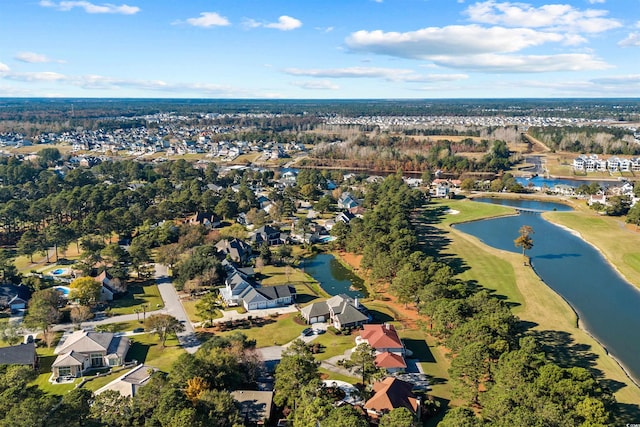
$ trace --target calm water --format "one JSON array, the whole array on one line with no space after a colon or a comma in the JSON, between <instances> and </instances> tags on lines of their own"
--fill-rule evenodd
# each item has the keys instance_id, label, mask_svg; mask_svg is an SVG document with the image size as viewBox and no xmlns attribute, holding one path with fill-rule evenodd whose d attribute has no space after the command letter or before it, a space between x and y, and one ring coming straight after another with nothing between
<instances>
[{"instance_id":1,"label":"calm water","mask_svg":"<svg viewBox=\"0 0 640 427\"><path fill-rule=\"evenodd\" d=\"M300 266L308 274L318 281L323 289L332 296L343 293L354 298L362 298L365 294L362 280L341 264L330 254L325 254L321 253L303 261Z\"/></svg>"},{"instance_id":2,"label":"calm water","mask_svg":"<svg viewBox=\"0 0 640 427\"><path fill-rule=\"evenodd\" d=\"M519 235L518 230L523 225L530 225L534 231L533 239L534 247L526 253L531 257L533 266L540 277L553 289L565 298L579 314L583 326L607 348L609 352L619 360L637 382L640 378L640 316L638 310L640 306L640 292L614 271L599 252L579 238L559 227L543 219L539 214L525 213L519 215L485 220L456 225L459 230L477 237L490 246L514 252L521 252L520 248L515 248L514 241ZM546 210L552 210L554 206L550 206Z\"/></svg>"},{"instance_id":3,"label":"calm water","mask_svg":"<svg viewBox=\"0 0 640 427\"><path fill-rule=\"evenodd\" d=\"M509 199L489 198L474 198L473 200L478 202L489 203L537 211L570 211L573 209L569 206L561 203L548 202L544 202L533 200Z\"/></svg>"}]
</instances>

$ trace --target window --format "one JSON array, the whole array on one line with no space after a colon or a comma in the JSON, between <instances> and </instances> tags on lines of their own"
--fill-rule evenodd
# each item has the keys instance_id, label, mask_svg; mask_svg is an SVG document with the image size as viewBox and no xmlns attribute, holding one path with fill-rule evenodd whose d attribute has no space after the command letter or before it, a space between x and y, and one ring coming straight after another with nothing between
<instances>
[{"instance_id":1,"label":"window","mask_svg":"<svg viewBox=\"0 0 640 427\"><path fill-rule=\"evenodd\" d=\"M65 367L59 367L58 370L58 375L59 377L70 376L71 374L71 367L67 366Z\"/></svg>"},{"instance_id":2,"label":"window","mask_svg":"<svg viewBox=\"0 0 640 427\"><path fill-rule=\"evenodd\" d=\"M91 361L91 367L96 368L94 367L99 367L103 366L103 355L100 353L93 353L90 355Z\"/></svg>"},{"instance_id":3,"label":"window","mask_svg":"<svg viewBox=\"0 0 640 427\"><path fill-rule=\"evenodd\" d=\"M119 358L111 358L107 360L109 361L108 362L109 366L118 366L120 361L119 362Z\"/></svg>"}]
</instances>

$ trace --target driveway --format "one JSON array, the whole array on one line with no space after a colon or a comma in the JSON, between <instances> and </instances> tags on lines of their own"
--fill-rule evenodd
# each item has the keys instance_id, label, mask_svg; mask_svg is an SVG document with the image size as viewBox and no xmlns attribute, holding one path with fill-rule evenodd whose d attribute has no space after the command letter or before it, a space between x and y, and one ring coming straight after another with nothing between
<instances>
[{"instance_id":1,"label":"driveway","mask_svg":"<svg viewBox=\"0 0 640 427\"><path fill-rule=\"evenodd\" d=\"M155 264L155 276L156 282L165 306L162 311L178 319L185 326L185 331L178 334L178 339L182 347L189 353L195 353L201 344L197 338L194 330L185 311L175 288L169 279L167 266L160 264Z\"/></svg>"}]
</instances>

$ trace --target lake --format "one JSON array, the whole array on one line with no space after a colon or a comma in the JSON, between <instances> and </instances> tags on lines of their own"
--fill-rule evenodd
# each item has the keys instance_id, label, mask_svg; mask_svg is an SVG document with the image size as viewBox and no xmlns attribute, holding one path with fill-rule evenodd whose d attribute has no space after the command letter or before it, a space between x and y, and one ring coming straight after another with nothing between
<instances>
[{"instance_id":1,"label":"lake","mask_svg":"<svg viewBox=\"0 0 640 427\"><path fill-rule=\"evenodd\" d=\"M522 252L514 244L520 226L529 225L534 229L533 241L535 246L527 253L531 258L531 263L537 273L546 284L565 298L578 314L582 324L625 368L637 382L640 378L640 318L637 311L640 306L640 292L620 276L596 249L575 235L543 219L541 215L532 213L484 220L455 225L457 229L477 237L487 245L512 252ZM521 202L534 202L532 209L540 210L548 203L518 200L520 207L526 208ZM545 210L553 210L556 204L545 206ZM488 199L493 203L494 199Z\"/></svg>"},{"instance_id":2,"label":"lake","mask_svg":"<svg viewBox=\"0 0 640 427\"><path fill-rule=\"evenodd\" d=\"M304 271L318 281L323 289L328 293L333 296L343 293L353 298L361 298L367 295L364 289L363 281L349 269L343 266L332 254L321 253L300 262L300 266Z\"/></svg>"}]
</instances>

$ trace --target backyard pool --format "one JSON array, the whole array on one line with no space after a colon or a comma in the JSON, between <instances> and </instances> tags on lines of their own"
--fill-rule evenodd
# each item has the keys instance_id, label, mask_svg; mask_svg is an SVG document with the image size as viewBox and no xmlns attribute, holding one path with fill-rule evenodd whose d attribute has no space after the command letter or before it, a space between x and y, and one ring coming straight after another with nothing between
<instances>
[{"instance_id":1,"label":"backyard pool","mask_svg":"<svg viewBox=\"0 0 640 427\"><path fill-rule=\"evenodd\" d=\"M61 275L66 273L68 269L58 268L50 272L54 275Z\"/></svg>"},{"instance_id":2,"label":"backyard pool","mask_svg":"<svg viewBox=\"0 0 640 427\"><path fill-rule=\"evenodd\" d=\"M56 285L55 290L62 293L64 297L68 297L68 296L70 292L70 288L66 286L57 286Z\"/></svg>"}]
</instances>

